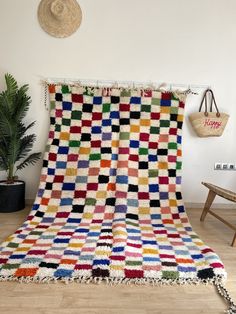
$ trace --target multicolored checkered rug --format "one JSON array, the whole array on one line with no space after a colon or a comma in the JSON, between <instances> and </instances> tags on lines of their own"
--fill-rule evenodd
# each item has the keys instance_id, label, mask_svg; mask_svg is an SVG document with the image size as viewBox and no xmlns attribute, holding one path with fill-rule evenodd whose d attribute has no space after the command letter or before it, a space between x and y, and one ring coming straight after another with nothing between
<instances>
[{"instance_id":1,"label":"multicolored checkered rug","mask_svg":"<svg viewBox=\"0 0 236 314\"><path fill-rule=\"evenodd\" d=\"M0 280L43 281L52 281L56 280L85 282L106 280L110 282L161 283L178 283L219 282L226 277L224 267L218 256L198 238L192 229L184 209L181 193L181 140L185 95L155 90L145 90L114 88L92 88L73 85L59 85L49 85L51 109L51 123L47 148L45 155L39 189L34 206L25 223L12 235L7 238L0 248Z\"/></svg>"}]
</instances>

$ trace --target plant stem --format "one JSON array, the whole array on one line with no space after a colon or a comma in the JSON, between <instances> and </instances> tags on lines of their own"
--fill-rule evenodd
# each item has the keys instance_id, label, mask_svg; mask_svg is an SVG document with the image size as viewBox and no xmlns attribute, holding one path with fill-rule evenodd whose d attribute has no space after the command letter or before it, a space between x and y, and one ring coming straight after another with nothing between
<instances>
[{"instance_id":1,"label":"plant stem","mask_svg":"<svg viewBox=\"0 0 236 314\"><path fill-rule=\"evenodd\" d=\"M8 172L8 176L7 181L10 183L14 183L14 173L13 175L14 169L14 164L11 164L9 167Z\"/></svg>"}]
</instances>

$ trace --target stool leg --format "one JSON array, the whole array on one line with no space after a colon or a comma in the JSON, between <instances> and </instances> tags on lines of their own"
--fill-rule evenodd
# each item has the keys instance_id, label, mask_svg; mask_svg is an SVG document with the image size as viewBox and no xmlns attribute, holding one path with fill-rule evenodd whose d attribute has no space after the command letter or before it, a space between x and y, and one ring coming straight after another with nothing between
<instances>
[{"instance_id":1,"label":"stool leg","mask_svg":"<svg viewBox=\"0 0 236 314\"><path fill-rule=\"evenodd\" d=\"M215 198L216 194L216 193L211 190L209 190L209 191L206 202L205 203L204 208L202 212L202 214L200 220L200 221L204 221L205 217L206 217L207 213L211 206Z\"/></svg>"},{"instance_id":2,"label":"stool leg","mask_svg":"<svg viewBox=\"0 0 236 314\"><path fill-rule=\"evenodd\" d=\"M232 247L235 246L236 242L236 233L235 231L234 237L231 244Z\"/></svg>"}]
</instances>

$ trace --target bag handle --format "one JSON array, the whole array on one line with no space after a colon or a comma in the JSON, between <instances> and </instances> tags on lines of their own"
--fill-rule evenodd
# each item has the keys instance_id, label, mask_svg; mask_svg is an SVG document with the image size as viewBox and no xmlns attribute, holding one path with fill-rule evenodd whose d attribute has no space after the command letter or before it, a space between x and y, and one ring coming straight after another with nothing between
<instances>
[{"instance_id":1,"label":"bag handle","mask_svg":"<svg viewBox=\"0 0 236 314\"><path fill-rule=\"evenodd\" d=\"M205 108L204 115L207 116L208 116L207 107L207 96L206 98L208 90L208 89L204 92L203 96L199 109L199 111L200 113L203 105L203 101L205 104Z\"/></svg>"},{"instance_id":2,"label":"bag handle","mask_svg":"<svg viewBox=\"0 0 236 314\"><path fill-rule=\"evenodd\" d=\"M203 101L205 104L205 108L204 115L207 116L208 116L208 112L207 95L209 92L211 95L211 99L210 112L213 112L213 103L216 110L216 116L219 117L220 117L220 113L216 103L213 91L210 89L206 89L206 91L204 92L202 100L199 108L199 111L200 113L203 105Z\"/></svg>"},{"instance_id":3,"label":"bag handle","mask_svg":"<svg viewBox=\"0 0 236 314\"><path fill-rule=\"evenodd\" d=\"M213 91L211 89L207 90L211 93L212 97L211 101L210 112L214 111L213 110L213 102L216 110L216 116L219 117L220 117L220 113L218 108L216 102Z\"/></svg>"}]
</instances>

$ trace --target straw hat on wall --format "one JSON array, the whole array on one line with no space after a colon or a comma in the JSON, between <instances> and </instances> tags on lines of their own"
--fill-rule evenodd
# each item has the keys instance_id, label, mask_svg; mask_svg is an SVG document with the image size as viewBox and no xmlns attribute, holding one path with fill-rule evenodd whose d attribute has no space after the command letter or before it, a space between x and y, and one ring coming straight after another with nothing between
<instances>
[{"instance_id":1,"label":"straw hat on wall","mask_svg":"<svg viewBox=\"0 0 236 314\"><path fill-rule=\"evenodd\" d=\"M44 31L51 35L55 37L67 37L74 33L79 27L81 23L82 17L82 12L80 7L76 0L41 0L38 9L38 19L40 24Z\"/></svg>"}]
</instances>

